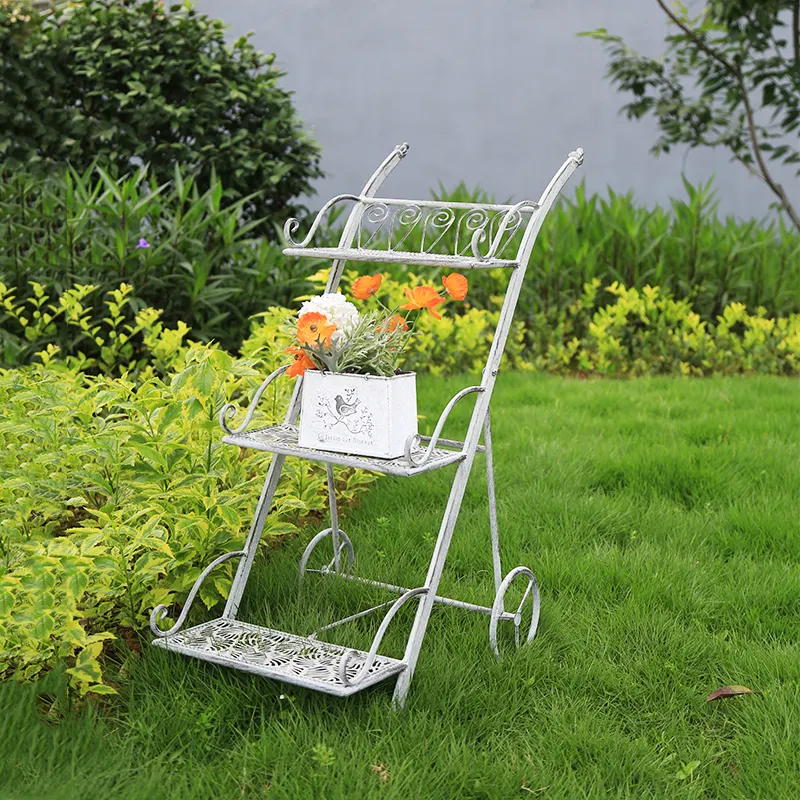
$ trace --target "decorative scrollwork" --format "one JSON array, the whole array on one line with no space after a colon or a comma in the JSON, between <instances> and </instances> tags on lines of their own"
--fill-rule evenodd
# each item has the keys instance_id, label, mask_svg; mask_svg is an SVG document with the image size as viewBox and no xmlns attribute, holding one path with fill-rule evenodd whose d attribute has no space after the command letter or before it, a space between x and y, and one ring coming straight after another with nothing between
<instances>
[{"instance_id":1,"label":"decorative scrollwork","mask_svg":"<svg viewBox=\"0 0 800 800\"><path fill-rule=\"evenodd\" d=\"M208 574L217 566L234 557L240 557L246 555L245 551L233 551L220 556L210 563L201 573L195 582L188 596L181 613L173 626L166 630L160 629L159 624L166 616L169 608L163 604L156 606L153 610L150 617L150 628L154 635L161 637L167 637L177 633L183 625L185 621L195 597Z\"/></svg>"},{"instance_id":2,"label":"decorative scrollwork","mask_svg":"<svg viewBox=\"0 0 800 800\"><path fill-rule=\"evenodd\" d=\"M339 202L347 200L359 202L362 199L358 196L349 194L343 194L335 197L328 201L317 214L306 236L302 241L298 242L292 238L299 228L300 224L299 220L295 218L291 218L286 221L283 232L287 243L293 247L298 248L305 248L311 241L325 216L331 207Z\"/></svg>"},{"instance_id":3,"label":"decorative scrollwork","mask_svg":"<svg viewBox=\"0 0 800 800\"><path fill-rule=\"evenodd\" d=\"M446 420L455 404L468 394L484 392L484 388L480 386L466 387L456 394L449 402L441 414L427 447L421 457L414 457L414 448L418 446L421 440L419 434L409 436L405 444L405 458L411 466L423 466L430 458L438 442Z\"/></svg>"},{"instance_id":4,"label":"decorative scrollwork","mask_svg":"<svg viewBox=\"0 0 800 800\"><path fill-rule=\"evenodd\" d=\"M394 617L405 603L414 597L429 593L428 587L419 587L406 592L394 602L382 621L376 634L366 658L358 673L351 678L347 674L348 666L351 659L357 652L349 650L343 654L339 663L339 678L343 685L347 687L357 684L369 673L377 657L377 651L388 627Z\"/></svg>"},{"instance_id":5,"label":"decorative scrollwork","mask_svg":"<svg viewBox=\"0 0 800 800\"><path fill-rule=\"evenodd\" d=\"M485 229L490 222L490 213L488 209L478 208L469 211L461 215L456 233L455 255L464 255L469 247L472 239L476 231ZM466 243L462 240L466 238Z\"/></svg>"},{"instance_id":6,"label":"decorative scrollwork","mask_svg":"<svg viewBox=\"0 0 800 800\"><path fill-rule=\"evenodd\" d=\"M239 427L235 429L231 429L228 425L228 421L235 415L237 408L235 404L229 403L222 408L219 415L219 423L225 433L232 435L238 434L244 431L249 424L253 416L258 403L265 390L273 380L288 369L290 365L284 365L273 372L264 380L254 396L248 408L245 418Z\"/></svg>"},{"instance_id":7,"label":"decorative scrollwork","mask_svg":"<svg viewBox=\"0 0 800 800\"><path fill-rule=\"evenodd\" d=\"M443 206L432 210L428 213L423 226L420 252L425 253L433 253L436 246L439 244L455 222L456 216L454 208ZM426 236L435 237L426 244Z\"/></svg>"},{"instance_id":8,"label":"decorative scrollwork","mask_svg":"<svg viewBox=\"0 0 800 800\"><path fill-rule=\"evenodd\" d=\"M418 225L423 215L422 208L414 204L410 204L400 207L394 212L389 233L388 250L400 250L402 246ZM395 234L398 234L396 239L392 240Z\"/></svg>"},{"instance_id":9,"label":"decorative scrollwork","mask_svg":"<svg viewBox=\"0 0 800 800\"><path fill-rule=\"evenodd\" d=\"M369 245L376 241L382 229L385 227L386 221L390 216L390 212L389 207L384 203L380 202L376 202L368 205L364 210L359 221L357 244L358 248L363 249L367 249ZM363 226L365 222L374 227L372 230ZM365 231L368 235L366 239L364 237Z\"/></svg>"},{"instance_id":10,"label":"decorative scrollwork","mask_svg":"<svg viewBox=\"0 0 800 800\"><path fill-rule=\"evenodd\" d=\"M538 209L538 204L526 200L518 203L503 214L496 232L493 237L488 237L485 228L480 228L473 233L471 244L474 257L480 261L487 261L495 257L501 249L501 244L505 239L507 244L514 235L522 222L522 210L530 208L532 210ZM480 253L479 247L487 238L491 238L488 252L484 254Z\"/></svg>"}]
</instances>

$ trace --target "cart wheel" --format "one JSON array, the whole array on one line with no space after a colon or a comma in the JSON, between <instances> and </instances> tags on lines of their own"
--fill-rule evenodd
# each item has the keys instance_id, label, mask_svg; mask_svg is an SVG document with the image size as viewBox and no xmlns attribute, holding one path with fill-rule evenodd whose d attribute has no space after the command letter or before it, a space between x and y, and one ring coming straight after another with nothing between
<instances>
[{"instance_id":1,"label":"cart wheel","mask_svg":"<svg viewBox=\"0 0 800 800\"><path fill-rule=\"evenodd\" d=\"M304 577L310 557L317 545L324 539L332 535L332 529L328 528L321 531L313 537L304 551L299 563L300 581ZM347 568L352 567L354 560L354 550L351 541L345 532L340 529L338 533L340 538L339 549L339 555L341 559L342 551L346 551L347 557ZM331 571L336 571L335 558L332 558L328 564L316 571L326 572Z\"/></svg>"},{"instance_id":2,"label":"cart wheel","mask_svg":"<svg viewBox=\"0 0 800 800\"><path fill-rule=\"evenodd\" d=\"M499 659L500 654L497 639L497 630L498 622L502 619L513 621L515 629L515 641L518 649L521 643L520 631L524 606L530 597L532 604L531 621L525 642L529 642L534 638L538 626L540 610L540 594L537 580L531 570L524 566L520 566L510 571L502 582L497 592L491 611L489 632L490 646ZM528 584L522 598L515 612L506 612L504 604L505 595L512 582L520 575L526 576Z\"/></svg>"}]
</instances>

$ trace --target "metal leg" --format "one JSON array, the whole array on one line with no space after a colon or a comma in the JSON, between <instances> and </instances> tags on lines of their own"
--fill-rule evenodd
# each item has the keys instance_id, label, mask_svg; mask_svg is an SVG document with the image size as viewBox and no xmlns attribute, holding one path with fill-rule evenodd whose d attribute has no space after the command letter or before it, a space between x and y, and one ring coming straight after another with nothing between
<instances>
[{"instance_id":1,"label":"metal leg","mask_svg":"<svg viewBox=\"0 0 800 800\"><path fill-rule=\"evenodd\" d=\"M502 580L502 572L499 545L499 535L495 489L492 450L490 412L488 408L484 424L484 438L486 461L486 470L491 540L495 593L499 590Z\"/></svg>"},{"instance_id":2,"label":"metal leg","mask_svg":"<svg viewBox=\"0 0 800 800\"><path fill-rule=\"evenodd\" d=\"M327 479L331 524L331 536L333 545L334 561L334 568L337 573L341 570L340 548L340 544L337 503L336 499L333 466L326 463Z\"/></svg>"},{"instance_id":3,"label":"metal leg","mask_svg":"<svg viewBox=\"0 0 800 800\"><path fill-rule=\"evenodd\" d=\"M410 634L403 659L407 666L405 670L398 678L394 692L393 701L396 707L403 708L425 634L444 566L473 460L469 457L459 465L456 473L424 586L429 589L420 602Z\"/></svg>"},{"instance_id":4,"label":"metal leg","mask_svg":"<svg viewBox=\"0 0 800 800\"><path fill-rule=\"evenodd\" d=\"M267 476L258 503L252 524L244 546L245 556L240 561L222 617L229 619L235 619L258 547L263 529L280 477L285 459L284 455L274 454L271 461Z\"/></svg>"},{"instance_id":5,"label":"metal leg","mask_svg":"<svg viewBox=\"0 0 800 800\"><path fill-rule=\"evenodd\" d=\"M407 695L437 592L448 550L476 453L481 431L487 423L490 399L509 332L514 311L524 276L524 270L516 269L512 274L481 383L483 390L478 396L465 440L465 458L458 467L443 518L425 584L428 590L419 605L404 656L407 667L397 680L393 700L395 707L402 707Z\"/></svg>"}]
</instances>

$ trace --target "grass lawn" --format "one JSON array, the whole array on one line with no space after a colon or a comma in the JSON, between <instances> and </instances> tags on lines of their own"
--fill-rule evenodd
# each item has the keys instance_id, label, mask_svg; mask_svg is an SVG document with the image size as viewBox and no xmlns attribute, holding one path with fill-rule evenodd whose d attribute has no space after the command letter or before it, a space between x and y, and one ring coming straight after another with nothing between
<instances>
[{"instance_id":1,"label":"grass lawn","mask_svg":"<svg viewBox=\"0 0 800 800\"><path fill-rule=\"evenodd\" d=\"M389 683L342 701L144 647L142 656L124 667L120 700L103 711L72 713L52 725L40 721L36 693L60 691L57 674L35 687L0 686L0 795L4 798L410 798L619 797L788 798L800 796L800 382L766 378L698 380L580 381L518 375L501 375L495 396L494 437L504 571L523 563L535 571L542 586L542 620L536 640L516 653L505 637L506 656L497 662L488 649L488 618L449 608L435 608L405 711L393 713ZM422 583L453 468L410 480L382 478L342 523L355 545L359 573L411 586ZM385 597L368 588L311 576L300 591L295 566L311 531L257 562L241 618L301 633ZM492 581L483 465L479 454L440 590L448 595L491 605ZM461 381L425 381L420 388L420 406L431 424ZM366 647L379 620L368 617L327 638ZM709 692L725 684L743 684L762 693L705 704ZM401 656L411 608L394 622L384 652ZM466 402L446 434L457 436L469 414Z\"/></svg>"}]
</instances>

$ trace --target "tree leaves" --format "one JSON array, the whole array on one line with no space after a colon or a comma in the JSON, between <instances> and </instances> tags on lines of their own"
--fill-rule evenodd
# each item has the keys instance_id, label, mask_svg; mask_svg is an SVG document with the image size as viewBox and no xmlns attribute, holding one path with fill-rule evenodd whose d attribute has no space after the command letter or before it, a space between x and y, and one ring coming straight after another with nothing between
<instances>
[{"instance_id":1,"label":"tree leaves","mask_svg":"<svg viewBox=\"0 0 800 800\"><path fill-rule=\"evenodd\" d=\"M755 0L711 1L698 16L691 17L685 7L668 5L662 0L655 0L672 22L671 34L665 38L666 53L658 60L633 52L620 37L601 29L582 34L603 42L610 57L607 75L619 91L634 96L623 108L629 119L655 115L661 134L654 147L655 152L668 152L673 145L724 147L738 161L768 184L782 208L800 231L800 216L780 184L772 177L767 161L772 160L788 165L800 163L796 137L800 120L800 29L794 0L776 0L767 4ZM791 49L785 40L780 44L780 31L790 10L794 12ZM769 124L763 124L759 110L769 111ZM756 89L762 85L760 109L756 108L758 96Z\"/></svg>"}]
</instances>

